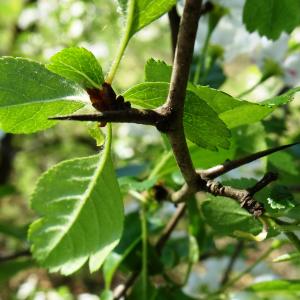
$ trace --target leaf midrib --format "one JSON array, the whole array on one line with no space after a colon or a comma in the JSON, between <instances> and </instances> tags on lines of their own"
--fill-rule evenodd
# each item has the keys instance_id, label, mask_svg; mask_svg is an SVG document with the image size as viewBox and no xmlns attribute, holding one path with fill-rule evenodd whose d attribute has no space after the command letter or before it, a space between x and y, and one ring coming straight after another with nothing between
<instances>
[{"instance_id":1,"label":"leaf midrib","mask_svg":"<svg viewBox=\"0 0 300 300\"><path fill-rule=\"evenodd\" d=\"M78 74L82 76L90 83L96 88L100 88L102 87L98 84L88 76L84 73L73 67L73 66L66 63L60 60L58 60L59 63L65 66L73 71Z\"/></svg>"},{"instance_id":2,"label":"leaf midrib","mask_svg":"<svg viewBox=\"0 0 300 300\"><path fill-rule=\"evenodd\" d=\"M82 195L81 200L81 204L75 209L75 213L73 213L71 218L70 219L71 221L66 224L66 229L60 237L50 249L49 248L48 255L44 258L47 259L52 252L60 243L63 239L68 233L74 224L77 220L84 206L87 202L88 198L89 198L98 178L102 171L104 167L110 151L110 138L107 138L105 149L102 155L100 154L99 164L92 176L91 175L92 178L86 190Z\"/></svg>"},{"instance_id":3,"label":"leaf midrib","mask_svg":"<svg viewBox=\"0 0 300 300\"><path fill-rule=\"evenodd\" d=\"M73 97L66 97L64 98L59 98L45 99L34 101L24 103L8 105L0 105L0 109L6 109L9 107L17 107L26 106L34 104L40 104L56 102L69 102L69 101L78 103L84 105L88 104L83 100L73 99Z\"/></svg>"}]
</instances>

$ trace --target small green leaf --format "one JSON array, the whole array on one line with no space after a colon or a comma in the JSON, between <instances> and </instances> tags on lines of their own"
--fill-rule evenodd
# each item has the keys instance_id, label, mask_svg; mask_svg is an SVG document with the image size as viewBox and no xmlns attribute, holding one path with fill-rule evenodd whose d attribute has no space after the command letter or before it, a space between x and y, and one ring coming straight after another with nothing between
<instances>
[{"instance_id":1,"label":"small green leaf","mask_svg":"<svg viewBox=\"0 0 300 300\"><path fill-rule=\"evenodd\" d=\"M110 288L113 277L117 268L121 262L123 258L122 255L119 254L115 252L113 252L109 254L105 261L103 265L103 272L105 284L106 288Z\"/></svg>"},{"instance_id":2,"label":"small green leaf","mask_svg":"<svg viewBox=\"0 0 300 300\"><path fill-rule=\"evenodd\" d=\"M43 266L48 268L52 271L58 271L66 275L73 273L89 260L89 268L91 272L98 270L108 255L118 243L122 233L123 223L123 208L121 196L114 171L110 155L110 142L108 142L103 153L94 156L66 161L55 166L44 174L39 181L31 200L32 208L42 217L31 225L29 232L29 238L32 244L33 255Z\"/></svg>"},{"instance_id":3,"label":"small green leaf","mask_svg":"<svg viewBox=\"0 0 300 300\"><path fill-rule=\"evenodd\" d=\"M104 80L102 69L94 55L91 52L84 48L74 47L64 49L51 57L50 62L46 67L51 71L60 75L61 76L74 81L80 84L83 88L87 89L92 88L101 88Z\"/></svg>"},{"instance_id":4,"label":"small green leaf","mask_svg":"<svg viewBox=\"0 0 300 300\"><path fill-rule=\"evenodd\" d=\"M114 299L113 294L114 293L110 290L106 290L102 292L100 298L100 300L112 300Z\"/></svg>"},{"instance_id":5,"label":"small green leaf","mask_svg":"<svg viewBox=\"0 0 300 300\"><path fill-rule=\"evenodd\" d=\"M257 292L281 292L285 291L294 292L299 292L300 290L300 280L282 280L278 279L280 280L275 280L263 282L261 282L254 284L246 289L252 291Z\"/></svg>"},{"instance_id":6,"label":"small green leaf","mask_svg":"<svg viewBox=\"0 0 300 300\"><path fill-rule=\"evenodd\" d=\"M0 128L6 132L15 133L30 133L49 128L55 125L58 122L48 120L48 116L59 115L69 114L74 112L85 105L85 103L88 99L88 95L76 84L48 71L44 66L36 62L20 58L4 57L0 59Z\"/></svg>"},{"instance_id":7,"label":"small green leaf","mask_svg":"<svg viewBox=\"0 0 300 300\"><path fill-rule=\"evenodd\" d=\"M142 192L148 190L154 186L157 181L157 178L147 179L148 180L139 181L131 177L121 177L118 181L121 188L123 191L123 189L127 191L130 190L134 190L138 192Z\"/></svg>"},{"instance_id":8,"label":"small green leaf","mask_svg":"<svg viewBox=\"0 0 300 300\"><path fill-rule=\"evenodd\" d=\"M247 30L250 32L258 31L261 36L265 36L270 39L275 40L279 38L282 32L290 33L293 29L299 25L300 21L300 2L297 0L282 0L278 1L274 0L247 0L244 7L243 16L243 21L246 26Z\"/></svg>"},{"instance_id":9,"label":"small green leaf","mask_svg":"<svg viewBox=\"0 0 300 300\"><path fill-rule=\"evenodd\" d=\"M134 6L135 4L134 10L130 32L130 36L134 35L137 32L157 19L167 12L176 4L176 0L135 0ZM133 0L118 0L120 6L123 13L127 11L128 2Z\"/></svg>"},{"instance_id":10,"label":"small green leaf","mask_svg":"<svg viewBox=\"0 0 300 300\"><path fill-rule=\"evenodd\" d=\"M228 148L230 144L228 138L230 137L230 133L226 126L218 117L214 110L195 94L191 91L187 91L186 96L186 101L183 120L185 132L188 139L199 146L213 150L215 150L217 147ZM164 103L168 94L169 84L165 82L147 82L136 85L123 93L124 98L133 104L147 108L156 108Z\"/></svg>"},{"instance_id":11,"label":"small green leaf","mask_svg":"<svg viewBox=\"0 0 300 300\"><path fill-rule=\"evenodd\" d=\"M293 156L287 152L278 152L271 154L268 158L268 162L272 164L273 166L279 170L287 173L293 175L298 175L299 173L295 164Z\"/></svg>"},{"instance_id":12,"label":"small green leaf","mask_svg":"<svg viewBox=\"0 0 300 300\"><path fill-rule=\"evenodd\" d=\"M99 147L103 145L105 140L105 137L97 122L88 122L87 124L89 133L92 138L96 141L96 146Z\"/></svg>"},{"instance_id":13,"label":"small green leaf","mask_svg":"<svg viewBox=\"0 0 300 300\"><path fill-rule=\"evenodd\" d=\"M300 252L294 252L290 253L287 253L279 256L274 259L273 258L273 262L278 262L295 261L300 261Z\"/></svg>"},{"instance_id":14,"label":"small green leaf","mask_svg":"<svg viewBox=\"0 0 300 300\"><path fill-rule=\"evenodd\" d=\"M204 202L202 206L202 211L205 219L207 223L213 228L216 233L227 235L233 235L234 231L238 230L257 234L261 231L262 227L261 223L254 219L252 215L242 208L240 206L237 202L231 199L222 197L217 197L209 196L207 201Z\"/></svg>"},{"instance_id":15,"label":"small green leaf","mask_svg":"<svg viewBox=\"0 0 300 300\"><path fill-rule=\"evenodd\" d=\"M145 81L148 82L170 82L172 70L172 66L168 65L163 61L159 60L155 60L152 58L147 61L147 62L145 66Z\"/></svg>"},{"instance_id":16,"label":"small green leaf","mask_svg":"<svg viewBox=\"0 0 300 300\"><path fill-rule=\"evenodd\" d=\"M269 196L267 199L268 203L272 209L279 209L277 210L290 208L295 206L293 203L293 196L292 194L286 186L278 185L277 185L273 187Z\"/></svg>"},{"instance_id":17,"label":"small green leaf","mask_svg":"<svg viewBox=\"0 0 300 300\"><path fill-rule=\"evenodd\" d=\"M253 103L235 98L224 92L205 86L197 86L189 85L189 89L190 89L195 93L202 99L208 103L218 114L220 118L224 121L228 128L232 128L243 125L254 123L261 120L273 112L276 107L272 108L270 106Z\"/></svg>"},{"instance_id":18,"label":"small green leaf","mask_svg":"<svg viewBox=\"0 0 300 300\"><path fill-rule=\"evenodd\" d=\"M286 217L299 221L300 221L300 206L295 206L297 207L290 208L285 214Z\"/></svg>"},{"instance_id":19,"label":"small green leaf","mask_svg":"<svg viewBox=\"0 0 300 300\"><path fill-rule=\"evenodd\" d=\"M270 98L265 100L261 102L260 103L264 105L274 106L278 106L286 104L290 102L294 99L296 93L300 92L300 87L296 87L291 89L285 93L281 94L281 95Z\"/></svg>"},{"instance_id":20,"label":"small green leaf","mask_svg":"<svg viewBox=\"0 0 300 300\"><path fill-rule=\"evenodd\" d=\"M206 102L219 116L229 128L234 128L243 125L255 123L263 119L275 110L277 106L282 105L292 100L296 92L299 91L299 88L292 89L286 93L261 102L260 104L238 99L222 91L206 86L194 85L189 82L188 89L198 95L198 97ZM145 66L145 81L152 82L169 82L171 77L172 67L161 61L155 61L154 59L150 59Z\"/></svg>"}]
</instances>

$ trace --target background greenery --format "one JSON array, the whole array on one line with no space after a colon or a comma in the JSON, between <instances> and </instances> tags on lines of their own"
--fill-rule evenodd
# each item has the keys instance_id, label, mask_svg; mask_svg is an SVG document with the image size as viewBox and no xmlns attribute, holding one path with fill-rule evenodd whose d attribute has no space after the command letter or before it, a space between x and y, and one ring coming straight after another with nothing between
<instances>
[{"instance_id":1,"label":"background greenery","mask_svg":"<svg viewBox=\"0 0 300 300\"><path fill-rule=\"evenodd\" d=\"M281 33L281 29L268 32L270 25L252 23L245 18L247 29L242 21L244 1L212 1L224 7L213 14L214 22L207 15L201 19L197 38L192 77L196 78L198 61L204 60L211 67L209 72L199 79L201 84L209 84L236 97L257 84L244 98L253 101L267 99L279 93L282 89L300 86L300 29L294 28L300 22L286 25L291 34ZM25 57L46 63L53 54L65 47L82 46L93 52L105 70L109 68L113 56L116 51L123 27L115 1L82 1L66 0L40 1L2 0L0 4L0 54ZM28 198L39 175L58 162L67 159L95 154L97 150L94 140L89 137L87 128L73 122L60 124L50 130L30 135L11 135L1 132L0 241L0 257L27 251L26 228L36 217L29 208ZM190 214L197 212L204 215L201 219L189 217L190 224L183 220L166 246L160 259L150 252L151 265L150 272L158 286L163 279L182 287L183 292L191 297L204 297L219 290L221 278L232 254L240 243L231 234L233 229L247 230L250 225L256 234L257 221L234 223L239 213L233 201L225 207L215 199L207 199L200 212L196 203L188 210ZM50 299L83 299L97 297L103 289L104 283L102 272L97 272L91 275L84 269L69 277L52 274L40 268L26 255L0 262L0 296L4 299L45 299L46 295ZM270 279L299 280L299 256L287 262L271 262L281 255L295 251L282 234L276 238L283 244L275 244L271 238L261 243L244 240L241 252L232 272L237 274L268 250L270 255L232 286L228 295L229 299L299 299L299 283L283 281L269 287L253 283ZM196 166L204 168L269 147L299 141L300 134L299 117L300 104L297 98L293 101L283 106L262 122L238 127L233 130L233 143L229 150L217 152L196 149L192 154ZM291 150L274 154L259 161L243 167L224 176L223 180L244 187L260 177L267 170L275 170L281 174L275 186L271 186L267 195L260 195L269 209L277 209L278 215L284 215L293 219L293 232L297 233L299 221L299 167L300 147L295 145ZM115 163L119 177L132 175L143 179L162 158L163 140L153 128L125 124L115 126L113 146ZM122 91L141 81L144 75L144 64L151 57L171 64L172 56L168 18L164 16L138 33L129 45L114 84L117 91ZM128 194L125 198L125 236L111 258L111 262L140 236L139 204ZM159 204L151 200L147 215L150 241L155 241L161 230L176 208L169 203ZM183 181L171 156L160 175L162 183L176 189ZM137 268L137 258L128 256L111 285L116 286L129 271ZM170 298L174 291L161 291L162 299ZM184 299L182 294L176 290L174 299ZM257 28L260 33L277 41L272 41L254 32ZM132 294L132 299L139 299L138 292ZM178 11L182 12L182 3L178 3ZM272 190L277 198L272 202ZM249 3L247 9L254 12ZM106 268L111 271L108 260ZM202 194L199 201L206 199ZM107 282L108 270L105 274ZM256 19L249 15L250 20ZM277 197L281 192L282 198Z\"/></svg>"}]
</instances>

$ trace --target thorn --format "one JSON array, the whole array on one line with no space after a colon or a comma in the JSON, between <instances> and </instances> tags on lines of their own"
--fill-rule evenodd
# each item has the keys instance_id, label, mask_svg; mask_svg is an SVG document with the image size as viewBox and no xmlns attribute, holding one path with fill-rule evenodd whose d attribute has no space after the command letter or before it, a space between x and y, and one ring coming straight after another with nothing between
<instances>
[{"instance_id":1,"label":"thorn","mask_svg":"<svg viewBox=\"0 0 300 300\"><path fill-rule=\"evenodd\" d=\"M48 120L66 120L83 121L99 121L99 118L103 115L101 114L85 114L83 115L71 115L57 116L49 117Z\"/></svg>"},{"instance_id":2,"label":"thorn","mask_svg":"<svg viewBox=\"0 0 300 300\"><path fill-rule=\"evenodd\" d=\"M230 161L226 161L224 164L215 166L206 170L201 171L200 173L201 177L213 179L226 173L241 166L252 162L263 157L279 151L281 151L287 148L291 147L300 143L300 142L297 142L289 144L280 146L264 150L250 155L236 160Z\"/></svg>"}]
</instances>

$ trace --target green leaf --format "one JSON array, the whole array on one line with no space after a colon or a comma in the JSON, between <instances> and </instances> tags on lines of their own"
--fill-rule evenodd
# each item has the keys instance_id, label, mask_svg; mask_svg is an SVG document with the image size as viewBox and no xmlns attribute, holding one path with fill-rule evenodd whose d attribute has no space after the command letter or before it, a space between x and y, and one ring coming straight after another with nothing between
<instances>
[{"instance_id":1,"label":"green leaf","mask_svg":"<svg viewBox=\"0 0 300 300\"><path fill-rule=\"evenodd\" d=\"M113 292L109 290L105 290L101 293L100 300L112 300L114 299L113 294Z\"/></svg>"},{"instance_id":2,"label":"green leaf","mask_svg":"<svg viewBox=\"0 0 300 300\"><path fill-rule=\"evenodd\" d=\"M260 103L264 105L268 105L272 107L274 106L278 106L286 104L290 102L294 99L296 93L299 92L300 92L300 87L296 87L291 89L285 93L281 94L281 95L270 98L261 102Z\"/></svg>"},{"instance_id":3,"label":"green leaf","mask_svg":"<svg viewBox=\"0 0 300 300\"><path fill-rule=\"evenodd\" d=\"M186 96L186 101L183 120L185 132L188 139L199 146L210 149L215 150L217 147L228 148L230 144L228 139L231 134L225 125L218 117L214 110L195 94L191 91L187 91ZM165 82L144 82L146 83L139 84L131 88L123 93L124 98L133 104L147 108L156 108L164 103L168 94L169 84Z\"/></svg>"},{"instance_id":4,"label":"green leaf","mask_svg":"<svg viewBox=\"0 0 300 300\"><path fill-rule=\"evenodd\" d=\"M241 208L239 204L235 201L231 199L223 197L217 197L209 196L207 201L204 202L202 206L202 210L204 217L206 221L218 234L231 235L237 230L246 232L255 233L260 232L262 227L260 223L249 213L245 209Z\"/></svg>"},{"instance_id":5,"label":"green leaf","mask_svg":"<svg viewBox=\"0 0 300 300\"><path fill-rule=\"evenodd\" d=\"M130 33L130 36L134 35L137 32L157 19L167 12L176 4L176 0L135 0L135 4ZM124 11L125 0L119 0L122 10ZM129 0L128 2L133 0Z\"/></svg>"},{"instance_id":6,"label":"green leaf","mask_svg":"<svg viewBox=\"0 0 300 300\"><path fill-rule=\"evenodd\" d=\"M91 137L95 140L97 148L103 145L105 140L105 137L97 122L88 122L87 124L89 133Z\"/></svg>"},{"instance_id":7,"label":"green leaf","mask_svg":"<svg viewBox=\"0 0 300 300\"><path fill-rule=\"evenodd\" d=\"M124 189L125 191L132 190L139 192L142 192L148 190L154 186L157 181L157 178L154 178L141 181L137 181L137 180L131 177L121 177L118 181L120 186L122 190Z\"/></svg>"},{"instance_id":8,"label":"green leaf","mask_svg":"<svg viewBox=\"0 0 300 300\"><path fill-rule=\"evenodd\" d=\"M103 265L103 272L105 284L106 288L110 288L113 277L115 273L123 258L122 255L119 254L115 252L113 252L109 254L105 261Z\"/></svg>"},{"instance_id":9,"label":"green leaf","mask_svg":"<svg viewBox=\"0 0 300 300\"><path fill-rule=\"evenodd\" d=\"M244 7L243 16L243 21L246 26L247 30L250 32L258 31L261 36L265 36L270 39L274 40L278 39L282 32L290 33L293 29L299 25L300 21L300 2L297 0L247 0Z\"/></svg>"},{"instance_id":10,"label":"green leaf","mask_svg":"<svg viewBox=\"0 0 300 300\"><path fill-rule=\"evenodd\" d=\"M123 208L121 196L114 171L110 155L110 144L109 140L102 154L89 157L74 159L60 163L45 173L39 181L31 200L32 208L42 217L31 225L29 232L29 238L32 244L32 249L34 256L44 267L48 267L52 271L59 271L63 274L71 274L80 268L83 264L89 260L89 268L91 272L98 270L107 256L115 247L118 243L122 233L123 223Z\"/></svg>"},{"instance_id":11,"label":"green leaf","mask_svg":"<svg viewBox=\"0 0 300 300\"><path fill-rule=\"evenodd\" d=\"M51 71L60 75L61 76L74 81L80 84L83 88L87 89L92 88L101 88L104 80L102 69L94 55L91 52L84 48L74 47L64 49L51 57L50 62L51 63L45 66Z\"/></svg>"},{"instance_id":12,"label":"green leaf","mask_svg":"<svg viewBox=\"0 0 300 300\"><path fill-rule=\"evenodd\" d=\"M286 186L279 185L275 185L272 189L268 198L267 199L268 203L272 209L276 209L277 210L290 208L296 206L293 202L293 195Z\"/></svg>"},{"instance_id":13,"label":"green leaf","mask_svg":"<svg viewBox=\"0 0 300 300\"><path fill-rule=\"evenodd\" d=\"M254 123L261 120L267 116L274 111L275 107L273 108L267 105L262 105L255 103L253 103L235 98L224 92L205 86L197 86L189 85L189 89L190 89L206 102L217 112L219 116L229 128L233 128L239 126Z\"/></svg>"},{"instance_id":14,"label":"green leaf","mask_svg":"<svg viewBox=\"0 0 300 300\"><path fill-rule=\"evenodd\" d=\"M251 124L262 120L270 114L279 106L287 103L293 100L294 96L300 89L300 88L294 88L279 96L276 96L259 103L261 104L246 101L234 97L224 92L207 86L195 85L189 82L188 89L196 94L203 100L218 114L220 119L224 121L228 128L234 128L242 125ZM149 59L145 66L145 81L154 82L169 82L171 77L172 68L163 61L157 61L153 59Z\"/></svg>"},{"instance_id":15,"label":"green leaf","mask_svg":"<svg viewBox=\"0 0 300 300\"><path fill-rule=\"evenodd\" d=\"M267 148L266 138L266 134L265 129L261 122L257 122L255 123L250 125L246 125L240 126L236 128L232 131L234 139L235 139L239 149L240 149L245 153L252 153L264 150ZM264 161L264 165L266 165L267 159L265 158L260 159Z\"/></svg>"},{"instance_id":16,"label":"green leaf","mask_svg":"<svg viewBox=\"0 0 300 300\"><path fill-rule=\"evenodd\" d=\"M293 158L292 155L286 152L278 152L271 154L268 158L268 162L269 162L279 170L287 173L293 175L298 175L299 173L296 166Z\"/></svg>"},{"instance_id":17,"label":"green leaf","mask_svg":"<svg viewBox=\"0 0 300 300\"><path fill-rule=\"evenodd\" d=\"M230 147L227 149L218 149L218 151L212 151L207 149L201 148L194 144L188 141L188 147L195 167L204 169L212 167L216 165L224 163L224 161L234 159L235 154L237 146L236 145L235 139L231 139ZM171 151L169 151L164 154L163 158L165 157L164 167L156 175L158 179L162 177L170 174L179 170L178 166L174 157ZM156 165L163 159L161 157L157 159Z\"/></svg>"},{"instance_id":18,"label":"green leaf","mask_svg":"<svg viewBox=\"0 0 300 300\"><path fill-rule=\"evenodd\" d=\"M166 64L164 61L158 60L152 58L147 61L147 62L145 66L145 81L148 82L170 82L172 70L172 66Z\"/></svg>"},{"instance_id":19,"label":"green leaf","mask_svg":"<svg viewBox=\"0 0 300 300\"><path fill-rule=\"evenodd\" d=\"M300 261L300 252L294 252L290 253L287 253L279 256L274 259L273 258L273 262L278 262L295 261Z\"/></svg>"},{"instance_id":20,"label":"green leaf","mask_svg":"<svg viewBox=\"0 0 300 300\"><path fill-rule=\"evenodd\" d=\"M300 280L282 280L278 279L280 280L275 280L263 282L261 282L254 284L246 289L252 291L257 292L281 292L285 291L294 292L298 292L299 294L300 288Z\"/></svg>"},{"instance_id":21,"label":"green leaf","mask_svg":"<svg viewBox=\"0 0 300 300\"><path fill-rule=\"evenodd\" d=\"M288 210L285 214L286 217L300 221L300 206L295 206L297 207L294 207Z\"/></svg>"},{"instance_id":22,"label":"green leaf","mask_svg":"<svg viewBox=\"0 0 300 300\"><path fill-rule=\"evenodd\" d=\"M52 73L39 63L29 60L20 58L4 57L0 59L0 128L6 132L15 133L30 133L45 129L53 126L58 122L47 120L49 116L68 114L72 113L84 106L84 102L88 99L86 94L79 86Z\"/></svg>"}]
</instances>

